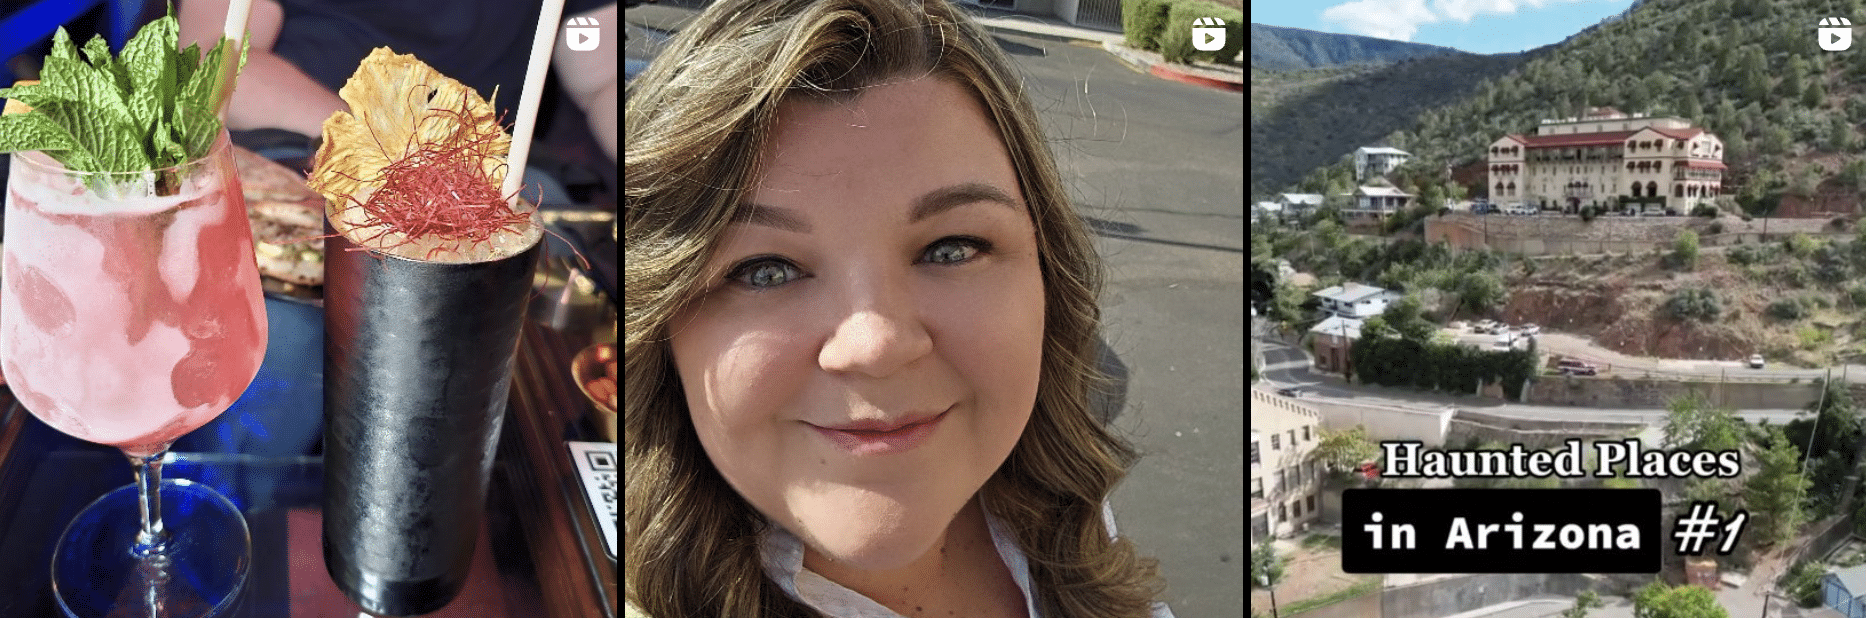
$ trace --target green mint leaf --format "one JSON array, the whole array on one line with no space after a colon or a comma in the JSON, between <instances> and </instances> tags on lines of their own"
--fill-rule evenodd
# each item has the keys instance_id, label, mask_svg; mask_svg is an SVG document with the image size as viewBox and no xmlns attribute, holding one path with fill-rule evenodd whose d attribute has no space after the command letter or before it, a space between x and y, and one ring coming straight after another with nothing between
<instances>
[{"instance_id":1,"label":"green mint leaf","mask_svg":"<svg viewBox=\"0 0 1866 618\"><path fill-rule=\"evenodd\" d=\"M153 128L156 120L170 118L173 114L168 111L174 100L166 96L174 83L177 70L174 48L178 35L174 19L165 17L150 23L137 33L124 47L121 54L121 61L128 75L131 86L128 104L137 126Z\"/></svg>"},{"instance_id":2,"label":"green mint leaf","mask_svg":"<svg viewBox=\"0 0 1866 618\"><path fill-rule=\"evenodd\" d=\"M183 50L177 59L177 68L176 77L177 83L184 84L191 80L194 73L200 65L202 53L198 43L191 43L189 47Z\"/></svg>"},{"instance_id":3,"label":"green mint leaf","mask_svg":"<svg viewBox=\"0 0 1866 618\"><path fill-rule=\"evenodd\" d=\"M143 27L114 59L102 38L94 38L80 51L63 28L56 32L39 84L0 89L0 97L15 99L33 108L31 112L0 117L0 152L39 150L75 171L139 171L172 166L205 155L222 128L214 112L221 63L228 52L225 38L203 57L198 44L178 51L178 24L171 4L167 15ZM243 43L234 73L244 67L249 47Z\"/></svg>"},{"instance_id":4,"label":"green mint leaf","mask_svg":"<svg viewBox=\"0 0 1866 618\"><path fill-rule=\"evenodd\" d=\"M49 56L52 57L75 61L79 60L76 48L66 30L62 26L55 32Z\"/></svg>"},{"instance_id":5,"label":"green mint leaf","mask_svg":"<svg viewBox=\"0 0 1866 618\"><path fill-rule=\"evenodd\" d=\"M76 94L69 89L63 88L55 84L40 83L15 86L8 88L0 88L0 98L16 100L30 107L36 107L48 102L59 101L72 101L76 99Z\"/></svg>"},{"instance_id":6,"label":"green mint leaf","mask_svg":"<svg viewBox=\"0 0 1866 618\"><path fill-rule=\"evenodd\" d=\"M188 149L176 140L177 130L166 120L158 119L155 124L155 129L152 135L153 157L153 166L157 168L163 168L172 166L188 160Z\"/></svg>"},{"instance_id":7,"label":"green mint leaf","mask_svg":"<svg viewBox=\"0 0 1866 618\"><path fill-rule=\"evenodd\" d=\"M12 152L29 150L59 151L77 148L77 142L71 134L53 121L47 116L34 113L0 115L0 152Z\"/></svg>"},{"instance_id":8,"label":"green mint leaf","mask_svg":"<svg viewBox=\"0 0 1866 618\"><path fill-rule=\"evenodd\" d=\"M205 56L198 67L186 82L182 83L179 94L176 98L177 103L184 102L211 108L214 88L227 47L227 41L223 38Z\"/></svg>"},{"instance_id":9,"label":"green mint leaf","mask_svg":"<svg viewBox=\"0 0 1866 618\"><path fill-rule=\"evenodd\" d=\"M94 107L75 102L57 102L33 110L33 113L42 113L72 133L80 150L87 154L95 167L77 168L86 171L109 172L149 170L150 161L140 142L141 131L129 124L96 112Z\"/></svg>"},{"instance_id":10,"label":"green mint leaf","mask_svg":"<svg viewBox=\"0 0 1866 618\"><path fill-rule=\"evenodd\" d=\"M84 54L94 68L110 73L119 91L127 92L130 88L128 76L122 65L113 58L109 51L108 45L101 36L94 36L83 49Z\"/></svg>"},{"instance_id":11,"label":"green mint leaf","mask_svg":"<svg viewBox=\"0 0 1866 618\"><path fill-rule=\"evenodd\" d=\"M163 165L158 160L158 167L180 164L192 158L205 155L212 146L214 139L218 136L220 121L209 107L183 102L175 108L176 115L173 127L173 141L184 147L183 156Z\"/></svg>"},{"instance_id":12,"label":"green mint leaf","mask_svg":"<svg viewBox=\"0 0 1866 618\"><path fill-rule=\"evenodd\" d=\"M131 123L132 118L123 95L108 72L98 70L83 62L66 60L49 56L42 71L42 78L45 82L58 83L62 87L70 89L74 96L69 102L82 104L111 121L126 124Z\"/></svg>"}]
</instances>

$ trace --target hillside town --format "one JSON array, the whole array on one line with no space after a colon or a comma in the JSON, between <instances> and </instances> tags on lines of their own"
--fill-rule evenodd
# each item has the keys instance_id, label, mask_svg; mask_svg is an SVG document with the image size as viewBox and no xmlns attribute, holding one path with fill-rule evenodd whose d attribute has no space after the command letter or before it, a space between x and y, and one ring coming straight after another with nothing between
<instances>
[{"instance_id":1,"label":"hillside town","mask_svg":"<svg viewBox=\"0 0 1866 618\"><path fill-rule=\"evenodd\" d=\"M1557 447L1561 439L1636 440L1653 448L1690 442L1678 419L1711 413L1759 437L1772 425L1812 440L1821 418L1840 418L1858 436L1855 401L1866 401L1866 363L1849 344L1866 334L1856 321L1813 316L1850 310L1850 299L1791 316L1780 304L1797 286L1773 279L1757 251L1786 258L1823 251L1857 252L1866 242L1849 214L1808 207L1776 217L1752 217L1729 210L1722 139L1687 119L1600 107L1494 139L1480 155L1485 167L1468 200L1449 200L1421 217L1420 196L1398 189L1387 176L1403 168L1411 153L1387 146L1363 146L1351 155L1356 189L1331 195L1286 193L1252 208L1269 252L1252 262L1270 288L1254 295L1250 516L1255 561L1276 565L1280 584L1253 589L1253 612L1268 616L1278 594L1301 617L1381 616L1383 604L1415 603L1414 615L1513 615L1507 607L1554 607L1599 590L1634 589L1646 579L1565 574L1356 576L1339 570L1341 491L1357 487L1591 487L1599 482L1544 479L1534 483L1386 480L1375 444L1410 440L1430 448ZM1856 536L1849 496L1790 509L1795 533L1756 542L1732 557L1669 558L1659 579L1725 595L1776 594L1744 604L1810 616L1849 616L1866 587L1866 540ZM1357 246L1369 254L1421 250L1505 264L1495 290L1473 293L1455 277L1384 276L1398 286L1348 278L1349 267L1322 274L1297 266ZM1494 369L1460 373L1470 386L1445 388L1443 379L1416 376L1461 371L1442 366L1402 371L1392 367L1459 357ZM1857 484L1859 443L1842 441L1823 456L1848 489ZM1774 337L1745 335L1731 317L1747 314L1752 332L1788 329ZM1479 584L1500 592L1475 599L1446 595ZM1344 240L1335 250L1312 248L1325 233ZM1605 274L1650 270L1662 273L1662 283L1648 277ZM1718 307L1706 316L1692 306L1701 299ZM1284 245L1313 253L1287 260ZM1649 482L1669 492L1686 488Z\"/></svg>"}]
</instances>

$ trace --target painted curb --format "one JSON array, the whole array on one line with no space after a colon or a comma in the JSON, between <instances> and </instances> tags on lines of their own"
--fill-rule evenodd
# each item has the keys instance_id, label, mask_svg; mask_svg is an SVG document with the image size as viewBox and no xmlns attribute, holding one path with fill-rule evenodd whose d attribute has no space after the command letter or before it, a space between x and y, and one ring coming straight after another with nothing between
<instances>
[{"instance_id":1,"label":"painted curb","mask_svg":"<svg viewBox=\"0 0 1866 618\"><path fill-rule=\"evenodd\" d=\"M1244 88L1242 83L1237 83L1180 72L1165 64L1154 64L1149 69L1149 73L1156 76L1175 81L1212 88L1236 92L1243 92Z\"/></svg>"}]
</instances>

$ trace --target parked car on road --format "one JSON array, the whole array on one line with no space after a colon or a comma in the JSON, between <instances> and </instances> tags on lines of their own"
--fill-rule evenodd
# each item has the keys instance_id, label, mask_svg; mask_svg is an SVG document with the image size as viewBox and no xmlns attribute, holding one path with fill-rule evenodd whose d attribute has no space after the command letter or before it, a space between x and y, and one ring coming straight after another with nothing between
<instances>
[{"instance_id":1,"label":"parked car on road","mask_svg":"<svg viewBox=\"0 0 1866 618\"><path fill-rule=\"evenodd\" d=\"M1748 362L1749 367L1756 369L1761 369L1765 367L1765 360L1763 356L1759 354L1755 354L1749 357Z\"/></svg>"},{"instance_id":2,"label":"parked car on road","mask_svg":"<svg viewBox=\"0 0 1866 618\"><path fill-rule=\"evenodd\" d=\"M1589 376L1598 375L1599 369L1593 364L1574 359L1562 359L1556 363L1556 368L1559 373L1570 375L1580 375Z\"/></svg>"},{"instance_id":3,"label":"parked car on road","mask_svg":"<svg viewBox=\"0 0 1866 618\"><path fill-rule=\"evenodd\" d=\"M1522 335L1529 336L1538 335L1540 330L1538 325L1531 323L1520 325L1518 330Z\"/></svg>"},{"instance_id":4,"label":"parked car on road","mask_svg":"<svg viewBox=\"0 0 1866 618\"><path fill-rule=\"evenodd\" d=\"M1305 393L1304 389L1293 387L1284 387L1278 389L1277 394L1288 397L1297 398L1302 397Z\"/></svg>"}]
</instances>

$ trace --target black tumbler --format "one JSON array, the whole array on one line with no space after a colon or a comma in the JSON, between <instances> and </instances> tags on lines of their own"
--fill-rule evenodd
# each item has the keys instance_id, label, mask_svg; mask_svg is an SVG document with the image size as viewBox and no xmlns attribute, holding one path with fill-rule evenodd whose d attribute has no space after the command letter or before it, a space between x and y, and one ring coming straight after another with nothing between
<instances>
[{"instance_id":1,"label":"black tumbler","mask_svg":"<svg viewBox=\"0 0 1866 618\"><path fill-rule=\"evenodd\" d=\"M325 294L325 395L323 548L328 572L338 587L365 610L381 615L406 616L430 613L445 607L461 591L472 562L512 374L512 364L542 242L506 259L466 264L416 261L364 249L337 235L328 240Z\"/></svg>"}]
</instances>

